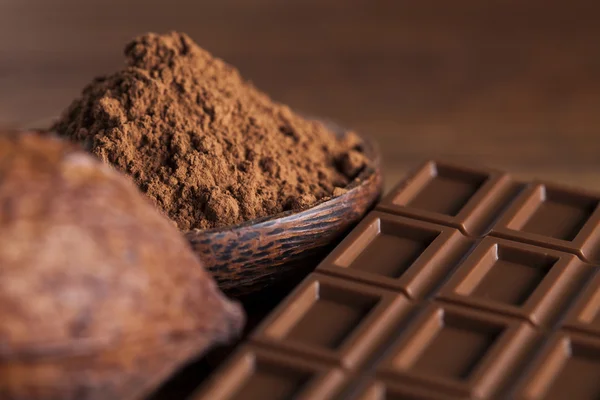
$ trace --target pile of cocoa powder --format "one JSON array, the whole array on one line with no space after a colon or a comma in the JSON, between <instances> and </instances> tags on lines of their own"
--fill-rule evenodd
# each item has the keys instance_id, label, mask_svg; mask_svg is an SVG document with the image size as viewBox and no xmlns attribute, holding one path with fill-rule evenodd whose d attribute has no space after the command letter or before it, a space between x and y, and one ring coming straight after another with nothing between
<instances>
[{"instance_id":1,"label":"pile of cocoa powder","mask_svg":"<svg viewBox=\"0 0 600 400\"><path fill-rule=\"evenodd\" d=\"M89 151L132 177L140 188L183 230L202 229L225 226L289 210L302 210L325 198L343 193L344 189L368 163L359 138L350 132L342 140L320 122L303 119L285 106L275 102L242 78L237 70L199 47L185 34L173 32L165 35L147 34L133 40L125 47L126 67L111 75L95 79L70 106L53 128L58 133L80 143Z\"/></svg>"}]
</instances>

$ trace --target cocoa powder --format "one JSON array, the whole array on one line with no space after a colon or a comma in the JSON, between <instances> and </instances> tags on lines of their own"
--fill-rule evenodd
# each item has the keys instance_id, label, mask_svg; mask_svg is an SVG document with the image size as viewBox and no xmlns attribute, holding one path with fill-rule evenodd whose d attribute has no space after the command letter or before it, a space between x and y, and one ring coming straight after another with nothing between
<instances>
[{"instance_id":1,"label":"cocoa powder","mask_svg":"<svg viewBox=\"0 0 600 400\"><path fill-rule=\"evenodd\" d=\"M242 78L237 70L199 47L185 34L173 32L165 35L147 34L133 40L125 47L126 67L111 75L95 79L69 107L54 127L58 133L80 143L89 151L132 177L139 187L183 230L204 229L234 224L284 211L305 209L324 198L341 194L368 162L363 152L360 139L351 132L341 139L319 122L304 119L284 105L275 102Z\"/></svg>"}]
</instances>

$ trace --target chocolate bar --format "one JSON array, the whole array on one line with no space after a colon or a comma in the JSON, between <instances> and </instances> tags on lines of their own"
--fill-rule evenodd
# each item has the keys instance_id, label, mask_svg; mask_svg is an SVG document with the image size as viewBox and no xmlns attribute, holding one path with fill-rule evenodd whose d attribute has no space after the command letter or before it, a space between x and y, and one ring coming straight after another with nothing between
<instances>
[{"instance_id":1,"label":"chocolate bar","mask_svg":"<svg viewBox=\"0 0 600 400\"><path fill-rule=\"evenodd\" d=\"M432 161L424 164L394 189L383 200L259 326L235 352L191 397L195 400L263 399L348 399L367 400L400 399L597 399L600 395L600 272L596 263L600 261L600 194L544 182L522 182L501 171Z\"/></svg>"}]
</instances>

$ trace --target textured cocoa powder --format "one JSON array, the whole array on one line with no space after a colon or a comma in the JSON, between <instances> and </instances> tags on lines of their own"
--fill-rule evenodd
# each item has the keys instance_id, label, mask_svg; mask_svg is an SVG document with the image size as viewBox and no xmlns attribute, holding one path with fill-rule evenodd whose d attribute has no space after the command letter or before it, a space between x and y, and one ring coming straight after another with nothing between
<instances>
[{"instance_id":1,"label":"textured cocoa powder","mask_svg":"<svg viewBox=\"0 0 600 400\"><path fill-rule=\"evenodd\" d=\"M302 210L325 198L341 194L368 162L363 152L360 139L353 132L339 138L321 123L302 118L284 105L278 104L241 77L237 70L199 47L185 34L173 32L165 35L147 34L133 40L125 47L126 67L110 76L97 78L84 89L81 96L72 103L54 127L58 133L80 143L98 157L133 177L138 186L183 230L202 229L225 226L289 210Z\"/></svg>"}]
</instances>

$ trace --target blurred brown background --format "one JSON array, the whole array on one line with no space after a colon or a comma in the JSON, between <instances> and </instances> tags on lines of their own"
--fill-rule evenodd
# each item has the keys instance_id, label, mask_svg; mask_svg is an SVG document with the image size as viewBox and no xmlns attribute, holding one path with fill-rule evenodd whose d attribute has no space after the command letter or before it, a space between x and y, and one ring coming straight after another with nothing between
<instances>
[{"instance_id":1,"label":"blurred brown background","mask_svg":"<svg viewBox=\"0 0 600 400\"><path fill-rule=\"evenodd\" d=\"M133 36L148 31L182 30L190 34L200 45L240 68L243 74L277 99L307 113L329 117L378 140L384 153L388 184L400 178L407 169L427 158L442 157L455 160L473 161L514 171L523 177L539 177L600 188L600 67L598 1L504 1L458 0L452 1L240 0L187 1L179 0L0 0L0 125L21 126L52 117L61 111L91 78L121 66L121 47Z\"/></svg>"}]
</instances>

